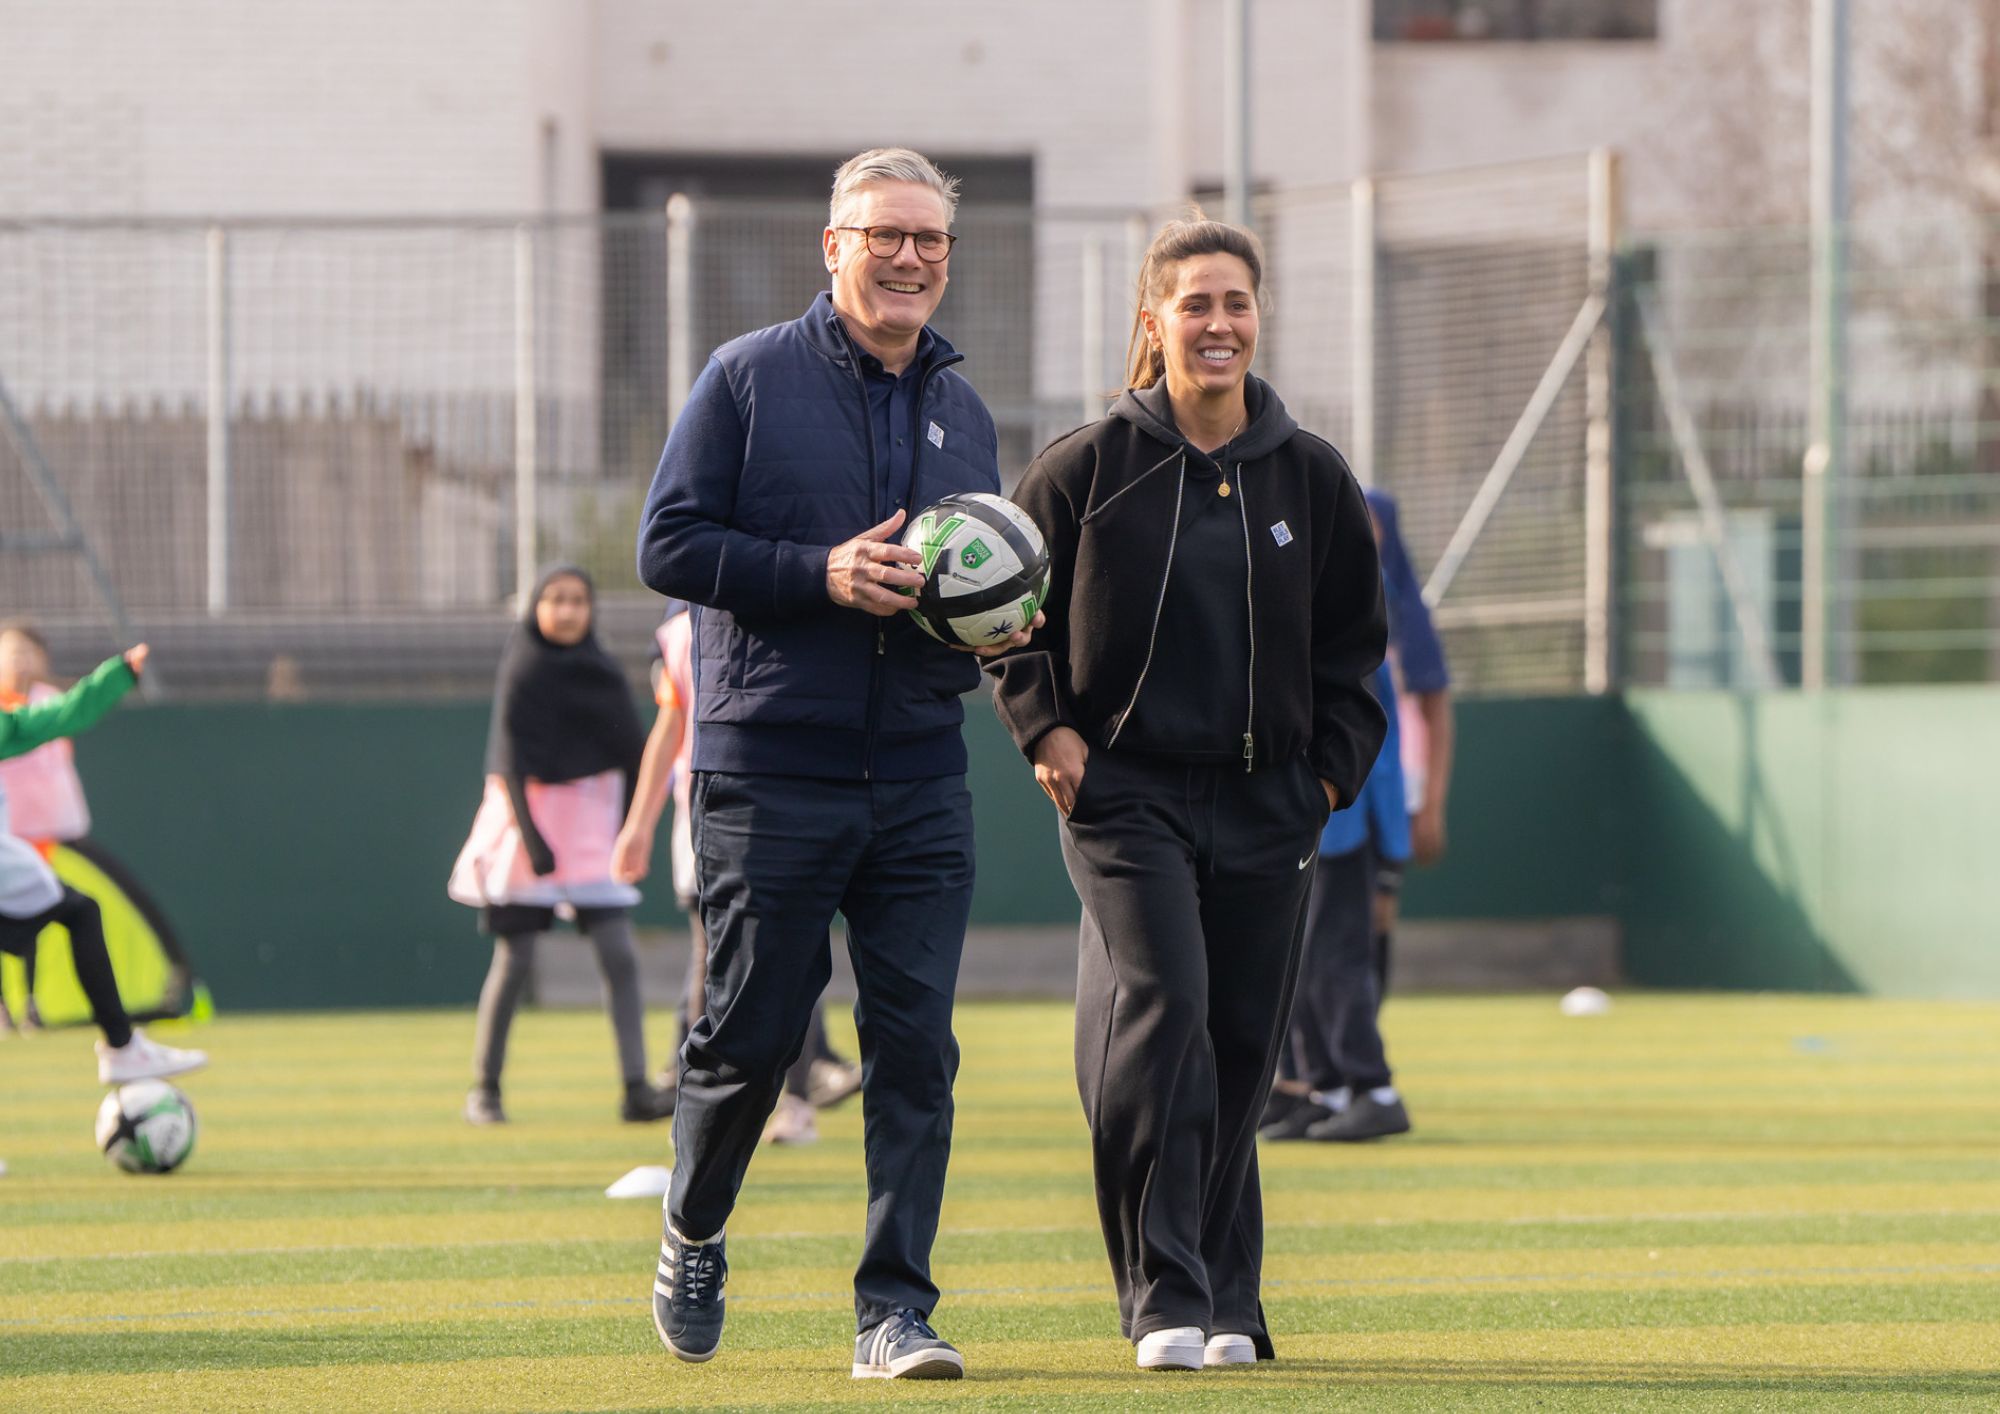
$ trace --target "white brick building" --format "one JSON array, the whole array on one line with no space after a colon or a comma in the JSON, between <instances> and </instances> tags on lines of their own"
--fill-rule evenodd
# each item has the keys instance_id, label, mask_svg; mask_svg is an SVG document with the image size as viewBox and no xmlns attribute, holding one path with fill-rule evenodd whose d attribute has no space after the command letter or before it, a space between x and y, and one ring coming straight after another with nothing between
<instances>
[{"instance_id":1,"label":"white brick building","mask_svg":"<svg viewBox=\"0 0 2000 1414\"><path fill-rule=\"evenodd\" d=\"M1030 159L1039 206L1159 205L1219 178L1224 84L1221 0L1017 0L888 7L864 0L265 0L0 0L0 215L449 215L596 210L602 152L826 156L891 141L944 153ZM1416 171L1572 153L1605 143L1630 150L1634 219L1650 224L1703 217L1699 186L1652 169L1663 123L1701 81L1683 62L1718 25L1750 33L1764 10L1703 0L1657 0L1657 40L1415 43L1375 41L1370 0L1253 0L1254 175L1265 188L1345 181L1364 172ZM1774 147L1802 150L1802 135L1772 134Z\"/></svg>"},{"instance_id":2,"label":"white brick building","mask_svg":"<svg viewBox=\"0 0 2000 1414\"><path fill-rule=\"evenodd\" d=\"M635 208L656 214L673 188L799 201L747 233L710 225L699 345L788 312L816 277L811 213L835 161L864 146L907 142L967 171L967 219L988 222L966 246L946 318L984 353L988 395L1023 428L1116 375L1134 237L1125 213L1165 211L1221 181L1225 78L1222 0L1016 0L890 8L865 0L114 0L0 1L0 218L486 220ZM1649 105L1701 0L1662 0L1658 41L1383 44L1415 15L1476 0L1253 0L1253 174L1260 191L1338 190L1359 175L1571 155L1603 142L1628 148L1632 217L1669 220L1686 205L1648 164ZM411 236L386 255L355 239L250 232L234 247L239 389L284 398L323 384L512 387L513 250L498 228L451 241ZM192 224L184 236L31 249L13 261L14 297L0 291L0 369L34 397L198 396L197 367L185 350L208 288ZM552 237L538 262L546 386L595 386L598 312L657 340L659 256L637 235L597 251L585 237ZM1345 215L1331 199L1272 220L1277 272L1291 289L1330 290L1344 281ZM1290 353L1316 345L1310 373L1320 386L1342 377L1338 308L1322 300L1317 333L1295 328ZM111 344L24 347L9 335L36 317L69 330L113 330ZM1580 240L1581 162L1557 200L1531 188L1522 197ZM546 441L564 461L596 459L588 417ZM1097 340L1077 335L1092 260L1106 287ZM19 308L24 286L81 291L52 314ZM727 242L750 241L755 259L716 273ZM1099 216L1024 224L1029 205ZM427 330L464 329L464 346L440 347ZM641 385L664 375L642 349ZM1616 2L1650 17L1650 0ZM745 288L745 263L768 272ZM1032 282L1032 315L1015 310Z\"/></svg>"}]
</instances>

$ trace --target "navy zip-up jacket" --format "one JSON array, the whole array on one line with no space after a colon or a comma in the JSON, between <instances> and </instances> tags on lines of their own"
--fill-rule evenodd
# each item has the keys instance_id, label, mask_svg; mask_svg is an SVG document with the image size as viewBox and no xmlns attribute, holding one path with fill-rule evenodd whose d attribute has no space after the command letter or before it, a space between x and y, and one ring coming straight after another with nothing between
<instances>
[{"instance_id":1,"label":"navy zip-up jacket","mask_svg":"<svg viewBox=\"0 0 2000 1414\"><path fill-rule=\"evenodd\" d=\"M968 382L951 367L963 359L935 334L925 339L911 435L911 485L883 485L859 353L823 291L802 318L743 336L717 349L700 375L667 444L646 501L638 539L639 577L653 590L695 603L696 716L693 769L842 779L911 780L964 773L961 695L979 683L978 659L935 642L904 617L882 618L832 603L824 579L829 550L901 509L913 513L951 493L999 490L996 431L990 415Z\"/></svg>"}]
</instances>

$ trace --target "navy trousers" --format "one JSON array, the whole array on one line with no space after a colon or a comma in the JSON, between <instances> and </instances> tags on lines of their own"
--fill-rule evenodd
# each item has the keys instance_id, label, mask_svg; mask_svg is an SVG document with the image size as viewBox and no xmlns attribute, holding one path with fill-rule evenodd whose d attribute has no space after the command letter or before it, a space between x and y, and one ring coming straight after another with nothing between
<instances>
[{"instance_id":1,"label":"navy trousers","mask_svg":"<svg viewBox=\"0 0 2000 1414\"><path fill-rule=\"evenodd\" d=\"M1304 955L1291 1018L1286 1074L1324 1092L1346 1085L1358 1093L1391 1083L1391 1072L1378 1021L1382 998L1382 956L1373 927L1374 863L1372 850L1364 846L1347 854L1321 858L1312 883Z\"/></svg>"},{"instance_id":2,"label":"navy trousers","mask_svg":"<svg viewBox=\"0 0 2000 1414\"><path fill-rule=\"evenodd\" d=\"M869 1199L862 1257L855 1277L857 1323L863 1329L906 1307L930 1314L939 1296L929 1272L949 1154L958 1048L951 1029L953 998L972 896L974 853L970 798L962 776L900 782L864 782L705 772L692 781L692 823L708 952L705 1013L692 1027L681 1055L668 1218L684 1238L703 1239L724 1228L787 1070L802 1052L816 1004L831 975L828 929L836 910L844 916L858 994L855 1012L863 1070L864 1147Z\"/></svg>"}]
</instances>

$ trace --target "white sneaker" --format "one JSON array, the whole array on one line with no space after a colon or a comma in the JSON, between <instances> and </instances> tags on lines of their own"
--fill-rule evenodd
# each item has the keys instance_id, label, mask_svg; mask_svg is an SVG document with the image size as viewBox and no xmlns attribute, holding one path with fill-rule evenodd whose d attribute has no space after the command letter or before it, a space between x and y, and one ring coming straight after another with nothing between
<instances>
[{"instance_id":1,"label":"white sneaker","mask_svg":"<svg viewBox=\"0 0 2000 1414\"><path fill-rule=\"evenodd\" d=\"M800 1145L815 1142L818 1138L815 1111L811 1104L796 1095L784 1094L762 1133L762 1140L767 1143Z\"/></svg>"},{"instance_id":2,"label":"white sneaker","mask_svg":"<svg viewBox=\"0 0 2000 1414\"><path fill-rule=\"evenodd\" d=\"M1254 1342L1245 1334L1219 1333L1209 1337L1204 1350L1203 1363L1205 1367L1213 1367L1244 1364L1253 1366L1257 1360Z\"/></svg>"},{"instance_id":3,"label":"white sneaker","mask_svg":"<svg viewBox=\"0 0 2000 1414\"><path fill-rule=\"evenodd\" d=\"M147 1078L163 1078L196 1070L206 1065L208 1059L204 1051L174 1048L154 1041L136 1028L127 1044L116 1048L110 1047L101 1039L96 1042L99 1082L105 1085L116 1085Z\"/></svg>"},{"instance_id":4,"label":"white sneaker","mask_svg":"<svg viewBox=\"0 0 2000 1414\"><path fill-rule=\"evenodd\" d=\"M1142 1337L1137 1344L1137 1366L1141 1369L1176 1370L1200 1370L1204 1364L1204 1333L1194 1326L1159 1330Z\"/></svg>"},{"instance_id":5,"label":"white sneaker","mask_svg":"<svg viewBox=\"0 0 2000 1414\"><path fill-rule=\"evenodd\" d=\"M862 1078L861 1065L820 1058L810 1063L806 1100L816 1108L829 1108L840 1103L860 1090Z\"/></svg>"}]
</instances>

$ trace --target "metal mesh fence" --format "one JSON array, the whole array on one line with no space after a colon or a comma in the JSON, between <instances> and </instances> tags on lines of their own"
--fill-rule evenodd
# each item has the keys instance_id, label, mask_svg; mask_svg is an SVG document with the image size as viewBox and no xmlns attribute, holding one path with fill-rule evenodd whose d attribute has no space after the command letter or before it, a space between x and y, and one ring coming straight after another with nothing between
<instances>
[{"instance_id":1,"label":"metal mesh fence","mask_svg":"<svg viewBox=\"0 0 2000 1414\"><path fill-rule=\"evenodd\" d=\"M1620 409L1624 508L1623 675L1628 682L1682 686L1754 685L1765 672L1784 684L1801 680L1804 541L1801 471L1809 444L1810 237L1804 230L1677 234L1636 243L1630 261ZM2000 429L1993 408L2000 231L1982 222L1860 225L1849 233L1848 388L1841 428L1845 454L1828 496L1827 679L1832 682L1988 681L2000 667ZM1714 484L1713 517L1704 515L1697 489L1704 476Z\"/></svg>"},{"instance_id":2,"label":"metal mesh fence","mask_svg":"<svg viewBox=\"0 0 2000 1414\"><path fill-rule=\"evenodd\" d=\"M1438 564L1570 329L1588 293L1588 172L1581 160L1476 170L1438 178L1383 181L1377 196L1376 481L1399 496L1410 551L1421 574ZM1558 397L1436 609L1457 680L1467 691L1574 692L1583 672L1585 416L1581 367L1562 380Z\"/></svg>"},{"instance_id":3,"label":"metal mesh fence","mask_svg":"<svg viewBox=\"0 0 2000 1414\"><path fill-rule=\"evenodd\" d=\"M135 635L156 643L163 686L175 696L394 696L485 692L521 579L542 561L575 560L600 578L605 639L641 672L656 602L631 576L636 516L676 405L710 349L741 332L796 316L824 285L818 204L705 199L658 212L528 222L0 223L0 613L38 619L68 672ZM1267 246L1270 305L1258 364L1298 417L1399 498L1414 561L1432 583L1457 682L1465 692L1574 692L1588 681L1593 601L1607 608L1620 681L1695 684L1746 680L1745 600L1785 680L1797 675L1808 252L1800 231L1686 234L1630 242L1610 287L1594 279L1592 167L1580 158L1261 196L1254 217ZM1991 675L2000 527L2000 419L1986 412L1995 265L1990 232L1856 232L1848 470L1836 507L1836 663L1851 679L1916 681ZM1164 213L965 206L939 326L995 415L1009 483L1046 441L1098 415L1121 382L1140 254ZM1591 357L1575 357L1596 294L1614 290L1601 342L1616 394L1593 401ZM1592 437L1611 446L1617 512L1593 523ZM1676 406L1718 488L1721 530L1695 494Z\"/></svg>"},{"instance_id":4,"label":"metal mesh fence","mask_svg":"<svg viewBox=\"0 0 2000 1414\"><path fill-rule=\"evenodd\" d=\"M522 567L539 559L576 559L618 586L628 582L638 497L664 431L660 397L606 374L600 313L637 293L607 286L606 271L646 232L613 218L533 225L440 223L48 225L0 226L0 385L12 414L0 443L0 605L39 621L64 665L80 665L137 633L157 644L161 680L174 695L371 695L475 691L488 681Z\"/></svg>"},{"instance_id":5,"label":"metal mesh fence","mask_svg":"<svg viewBox=\"0 0 2000 1414\"><path fill-rule=\"evenodd\" d=\"M1253 219L1265 247L1269 312L1261 327L1257 371L1278 389L1288 409L1302 425L1352 453L1355 321L1354 201L1347 189L1326 189L1262 198L1253 205Z\"/></svg>"}]
</instances>

